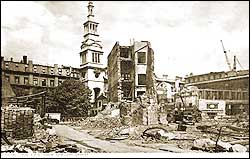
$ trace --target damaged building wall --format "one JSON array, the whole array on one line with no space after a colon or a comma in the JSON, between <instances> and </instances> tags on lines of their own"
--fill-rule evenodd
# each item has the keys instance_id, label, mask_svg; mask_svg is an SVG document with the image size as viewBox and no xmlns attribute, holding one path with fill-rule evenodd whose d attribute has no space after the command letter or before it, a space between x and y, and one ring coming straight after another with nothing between
<instances>
[{"instance_id":1,"label":"damaged building wall","mask_svg":"<svg viewBox=\"0 0 250 159\"><path fill-rule=\"evenodd\" d=\"M133 53L132 55L134 68L126 66L127 61L123 62L125 66L121 65L121 67L127 68L121 71L126 73L126 71L133 70L134 78L133 82L131 83L135 86L131 88L134 89L135 97L138 100L133 100L133 102L129 104L128 103L122 104L121 111L121 116L122 120L125 125L149 125L158 124L158 107L157 102L156 81L154 75L154 54L153 50L150 45L150 43L146 41L140 42L135 42L133 46ZM126 89L126 88L122 90L124 91Z\"/></svg>"},{"instance_id":2,"label":"damaged building wall","mask_svg":"<svg viewBox=\"0 0 250 159\"><path fill-rule=\"evenodd\" d=\"M108 100L114 102L118 102L118 93L119 85L118 81L120 77L119 78L119 73L120 71L118 58L119 54L119 44L117 41L116 43L112 49L110 54L108 56L108 68L107 66L108 72Z\"/></svg>"},{"instance_id":3,"label":"damaged building wall","mask_svg":"<svg viewBox=\"0 0 250 159\"><path fill-rule=\"evenodd\" d=\"M146 87L146 94L149 99L149 106L147 107L148 111L148 125L158 124L158 116L159 118L158 109L157 93L156 90L156 80L154 74L154 52L149 43L147 58L147 62L146 79L147 80Z\"/></svg>"},{"instance_id":4,"label":"damaged building wall","mask_svg":"<svg viewBox=\"0 0 250 159\"><path fill-rule=\"evenodd\" d=\"M127 100L133 100L134 93L133 88L133 81L134 77L133 70L133 62L131 58L132 54L131 47L121 47L120 50L120 54L121 56L119 57L121 61L120 65L121 69L121 73L122 97L120 98Z\"/></svg>"},{"instance_id":5,"label":"damaged building wall","mask_svg":"<svg viewBox=\"0 0 250 159\"><path fill-rule=\"evenodd\" d=\"M134 75L133 62L132 47L130 46L120 46L118 42L114 45L114 46L111 52L108 57L108 87L109 101L114 102L119 102L122 100L133 100L134 98Z\"/></svg>"}]
</instances>

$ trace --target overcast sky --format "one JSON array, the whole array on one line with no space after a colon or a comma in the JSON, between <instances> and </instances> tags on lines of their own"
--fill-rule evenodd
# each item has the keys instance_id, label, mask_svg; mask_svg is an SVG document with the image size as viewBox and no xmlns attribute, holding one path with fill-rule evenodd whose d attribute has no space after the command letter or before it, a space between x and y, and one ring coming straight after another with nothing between
<instances>
[{"instance_id":1,"label":"overcast sky","mask_svg":"<svg viewBox=\"0 0 250 159\"><path fill-rule=\"evenodd\" d=\"M184 76L190 73L199 74L220 71L229 71L220 41L222 39L226 49L229 50L228 55L231 63L233 63L233 55L236 55L244 69L248 69L249 65L249 1L244 1L240 2L236 1L210 1L206 2L202 1L198 2L162 1L153 2L147 1L109 1L105 2L101 1L94 1L94 12L96 20L100 23L98 29L103 46L104 56L104 62L106 66L107 57L116 41L119 41L121 45L129 45L131 39L138 41L144 40L150 41L155 53L155 71L158 76L165 74L172 76ZM69 65L75 67L79 67L80 63L80 59L79 55L81 43L83 39L83 24L87 19L87 1L46 1L34 2L30 1L18 2L11 1L6 3L1 1L1 52L4 57L8 59L12 57L19 62L24 54L35 63L52 65L56 63L60 65Z\"/></svg>"}]
</instances>

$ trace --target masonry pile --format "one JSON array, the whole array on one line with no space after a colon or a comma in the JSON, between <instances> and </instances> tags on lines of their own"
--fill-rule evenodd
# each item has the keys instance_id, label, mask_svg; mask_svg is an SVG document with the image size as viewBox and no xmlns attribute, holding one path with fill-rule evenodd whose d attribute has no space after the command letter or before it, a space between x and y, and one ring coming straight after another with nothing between
<instances>
[{"instance_id":1,"label":"masonry pile","mask_svg":"<svg viewBox=\"0 0 250 159\"><path fill-rule=\"evenodd\" d=\"M34 109L21 107L20 108L16 107L4 107L2 108L1 109L1 132L5 132L6 136L9 137L17 139L23 139L29 137L33 135L33 121Z\"/></svg>"}]
</instances>

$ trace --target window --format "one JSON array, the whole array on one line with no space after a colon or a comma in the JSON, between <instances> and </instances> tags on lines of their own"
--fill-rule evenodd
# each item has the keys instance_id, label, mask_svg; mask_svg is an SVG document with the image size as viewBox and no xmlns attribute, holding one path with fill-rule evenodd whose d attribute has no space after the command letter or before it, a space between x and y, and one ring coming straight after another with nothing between
<instances>
[{"instance_id":1,"label":"window","mask_svg":"<svg viewBox=\"0 0 250 159\"><path fill-rule=\"evenodd\" d=\"M24 77L24 83L25 85L29 84L29 81L28 77Z\"/></svg>"},{"instance_id":2,"label":"window","mask_svg":"<svg viewBox=\"0 0 250 159\"><path fill-rule=\"evenodd\" d=\"M58 83L58 85L61 85L62 84L62 80L59 80Z\"/></svg>"},{"instance_id":3,"label":"window","mask_svg":"<svg viewBox=\"0 0 250 159\"><path fill-rule=\"evenodd\" d=\"M43 79L42 82L42 86L46 86L46 79Z\"/></svg>"},{"instance_id":4,"label":"window","mask_svg":"<svg viewBox=\"0 0 250 159\"><path fill-rule=\"evenodd\" d=\"M25 65L25 72L28 72L28 65Z\"/></svg>"},{"instance_id":5,"label":"window","mask_svg":"<svg viewBox=\"0 0 250 159\"><path fill-rule=\"evenodd\" d=\"M95 62L98 62L98 54L95 54Z\"/></svg>"},{"instance_id":6,"label":"window","mask_svg":"<svg viewBox=\"0 0 250 159\"><path fill-rule=\"evenodd\" d=\"M19 84L19 77L15 76L15 83L18 84Z\"/></svg>"},{"instance_id":7,"label":"window","mask_svg":"<svg viewBox=\"0 0 250 159\"><path fill-rule=\"evenodd\" d=\"M36 78L35 77L33 81L34 85L36 85L37 87L38 83L38 79Z\"/></svg>"},{"instance_id":8,"label":"window","mask_svg":"<svg viewBox=\"0 0 250 159\"><path fill-rule=\"evenodd\" d=\"M145 64L146 62L146 53L144 52L138 52L138 63L141 64Z\"/></svg>"},{"instance_id":9,"label":"window","mask_svg":"<svg viewBox=\"0 0 250 159\"><path fill-rule=\"evenodd\" d=\"M62 69L60 69L62 68L58 69L58 74L61 75L62 73Z\"/></svg>"},{"instance_id":10,"label":"window","mask_svg":"<svg viewBox=\"0 0 250 159\"><path fill-rule=\"evenodd\" d=\"M123 92L123 98L128 98L130 95L130 90L126 89L124 89Z\"/></svg>"},{"instance_id":11,"label":"window","mask_svg":"<svg viewBox=\"0 0 250 159\"><path fill-rule=\"evenodd\" d=\"M70 72L67 71L67 76L70 76Z\"/></svg>"},{"instance_id":12,"label":"window","mask_svg":"<svg viewBox=\"0 0 250 159\"><path fill-rule=\"evenodd\" d=\"M37 71L37 67L35 65L33 68L34 73L38 72Z\"/></svg>"},{"instance_id":13,"label":"window","mask_svg":"<svg viewBox=\"0 0 250 159\"><path fill-rule=\"evenodd\" d=\"M52 67L51 69L51 75L55 74L54 73L54 71Z\"/></svg>"},{"instance_id":14,"label":"window","mask_svg":"<svg viewBox=\"0 0 250 159\"><path fill-rule=\"evenodd\" d=\"M54 80L50 80L50 86L53 87L54 87Z\"/></svg>"},{"instance_id":15,"label":"window","mask_svg":"<svg viewBox=\"0 0 250 159\"><path fill-rule=\"evenodd\" d=\"M146 74L138 74L138 85L146 85Z\"/></svg>"},{"instance_id":16,"label":"window","mask_svg":"<svg viewBox=\"0 0 250 159\"><path fill-rule=\"evenodd\" d=\"M8 81L9 83L10 79L9 75L5 75L7 81Z\"/></svg>"},{"instance_id":17,"label":"window","mask_svg":"<svg viewBox=\"0 0 250 159\"><path fill-rule=\"evenodd\" d=\"M5 63L5 68L8 69L9 69L9 63Z\"/></svg>"},{"instance_id":18,"label":"window","mask_svg":"<svg viewBox=\"0 0 250 159\"><path fill-rule=\"evenodd\" d=\"M45 68L44 69L43 67L42 72L45 73Z\"/></svg>"},{"instance_id":19,"label":"window","mask_svg":"<svg viewBox=\"0 0 250 159\"><path fill-rule=\"evenodd\" d=\"M86 53L83 53L82 59L82 63L85 63L87 61L86 57Z\"/></svg>"},{"instance_id":20,"label":"window","mask_svg":"<svg viewBox=\"0 0 250 159\"><path fill-rule=\"evenodd\" d=\"M95 60L95 56L94 58L95 54L96 53L92 53L92 62L96 61Z\"/></svg>"},{"instance_id":21,"label":"window","mask_svg":"<svg viewBox=\"0 0 250 159\"><path fill-rule=\"evenodd\" d=\"M100 63L100 54L98 53L92 53L92 62L96 63Z\"/></svg>"},{"instance_id":22,"label":"window","mask_svg":"<svg viewBox=\"0 0 250 159\"><path fill-rule=\"evenodd\" d=\"M121 74L121 80L129 80L130 78L130 74L126 73L125 74Z\"/></svg>"},{"instance_id":23,"label":"window","mask_svg":"<svg viewBox=\"0 0 250 159\"><path fill-rule=\"evenodd\" d=\"M121 48L120 53L120 57L128 58L129 56L129 49L127 48Z\"/></svg>"},{"instance_id":24,"label":"window","mask_svg":"<svg viewBox=\"0 0 250 159\"><path fill-rule=\"evenodd\" d=\"M82 72L82 78L85 78L86 74L86 72Z\"/></svg>"}]
</instances>

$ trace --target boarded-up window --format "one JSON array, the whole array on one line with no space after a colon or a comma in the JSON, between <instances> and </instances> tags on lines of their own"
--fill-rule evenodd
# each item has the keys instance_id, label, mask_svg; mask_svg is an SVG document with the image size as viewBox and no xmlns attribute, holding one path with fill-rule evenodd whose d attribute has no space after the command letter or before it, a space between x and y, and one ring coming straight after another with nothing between
<instances>
[{"instance_id":1,"label":"boarded-up window","mask_svg":"<svg viewBox=\"0 0 250 159\"><path fill-rule=\"evenodd\" d=\"M138 52L138 63L141 64L145 64L146 62L146 53L144 52Z\"/></svg>"},{"instance_id":2,"label":"boarded-up window","mask_svg":"<svg viewBox=\"0 0 250 159\"><path fill-rule=\"evenodd\" d=\"M146 74L138 74L138 84L141 85L146 85Z\"/></svg>"}]
</instances>

